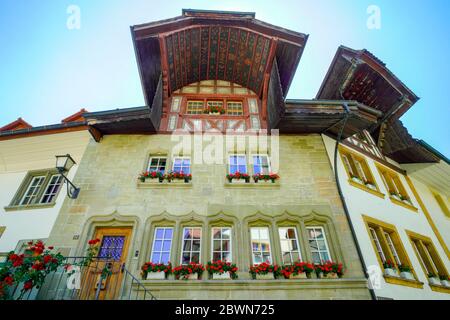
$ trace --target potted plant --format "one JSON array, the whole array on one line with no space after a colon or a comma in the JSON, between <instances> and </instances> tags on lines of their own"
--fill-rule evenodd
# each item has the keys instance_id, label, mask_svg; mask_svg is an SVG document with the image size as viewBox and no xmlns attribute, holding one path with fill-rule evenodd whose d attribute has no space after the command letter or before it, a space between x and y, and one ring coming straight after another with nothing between
<instances>
[{"instance_id":1,"label":"potted plant","mask_svg":"<svg viewBox=\"0 0 450 320\"><path fill-rule=\"evenodd\" d=\"M250 266L249 272L252 278L252 279L261 280L272 280L276 278L280 275L281 275L281 269L278 265L274 265L270 264L267 262L263 262L263 263Z\"/></svg>"},{"instance_id":2,"label":"potted plant","mask_svg":"<svg viewBox=\"0 0 450 320\"><path fill-rule=\"evenodd\" d=\"M166 180L167 178L168 182L177 181L184 181L184 183L189 183L192 179L192 174L186 174L181 171L179 172L170 172L167 174L166 175Z\"/></svg>"},{"instance_id":3,"label":"potted plant","mask_svg":"<svg viewBox=\"0 0 450 320\"><path fill-rule=\"evenodd\" d=\"M142 172L139 177L138 177L141 182L145 182L146 179L157 179L160 181L158 182L163 182L164 176L161 171L150 171L152 172L147 171L146 172Z\"/></svg>"},{"instance_id":4,"label":"potted plant","mask_svg":"<svg viewBox=\"0 0 450 320\"><path fill-rule=\"evenodd\" d=\"M401 201L400 195L396 192L390 192L390 197L395 199L399 201Z\"/></svg>"},{"instance_id":5,"label":"potted plant","mask_svg":"<svg viewBox=\"0 0 450 320\"><path fill-rule=\"evenodd\" d=\"M411 269L409 266L405 265L399 265L398 268L400 272L400 277L409 280L415 280L414 276L411 271Z\"/></svg>"},{"instance_id":6,"label":"potted plant","mask_svg":"<svg viewBox=\"0 0 450 320\"><path fill-rule=\"evenodd\" d=\"M187 265L181 265L177 267L173 268L172 272L177 280L181 279L182 280L197 280L201 279L202 274L205 269L203 265L192 262Z\"/></svg>"},{"instance_id":7,"label":"potted plant","mask_svg":"<svg viewBox=\"0 0 450 320\"><path fill-rule=\"evenodd\" d=\"M450 278L446 275L440 275L439 277L441 281L441 284L446 287L450 287Z\"/></svg>"},{"instance_id":8,"label":"potted plant","mask_svg":"<svg viewBox=\"0 0 450 320\"><path fill-rule=\"evenodd\" d=\"M377 188L375 184L368 181L364 184L370 189L374 190L378 189Z\"/></svg>"},{"instance_id":9,"label":"potted plant","mask_svg":"<svg viewBox=\"0 0 450 320\"><path fill-rule=\"evenodd\" d=\"M224 114L225 112L225 108L221 106L208 106L208 107L204 109L203 113L211 115L217 115Z\"/></svg>"},{"instance_id":10,"label":"potted plant","mask_svg":"<svg viewBox=\"0 0 450 320\"><path fill-rule=\"evenodd\" d=\"M429 273L428 276L429 283L432 285L439 285L437 286L441 285L441 282L439 278L436 274L433 273Z\"/></svg>"},{"instance_id":11,"label":"potted plant","mask_svg":"<svg viewBox=\"0 0 450 320\"><path fill-rule=\"evenodd\" d=\"M410 205L412 204L410 199L406 196L404 196L400 194L399 196L402 202L403 202Z\"/></svg>"},{"instance_id":12,"label":"potted plant","mask_svg":"<svg viewBox=\"0 0 450 320\"><path fill-rule=\"evenodd\" d=\"M317 277L320 278L340 278L342 277L344 273L343 271L343 267L342 263L338 263L330 261L326 261L325 263L315 265L315 269Z\"/></svg>"},{"instance_id":13,"label":"potted plant","mask_svg":"<svg viewBox=\"0 0 450 320\"><path fill-rule=\"evenodd\" d=\"M238 269L236 265L229 262L218 260L220 261L211 261L207 263L206 268L206 269L213 280L224 280L237 279L238 277L237 273Z\"/></svg>"},{"instance_id":14,"label":"potted plant","mask_svg":"<svg viewBox=\"0 0 450 320\"><path fill-rule=\"evenodd\" d=\"M250 176L246 173L235 172L234 174L227 174L226 177L230 184L234 180L241 183L249 183L250 181Z\"/></svg>"},{"instance_id":15,"label":"potted plant","mask_svg":"<svg viewBox=\"0 0 450 320\"><path fill-rule=\"evenodd\" d=\"M150 262L146 262L141 268L141 273L143 281L144 280L162 280L166 279L169 274L171 274L172 270L172 266L170 262L167 264L158 263L158 264Z\"/></svg>"},{"instance_id":16,"label":"potted plant","mask_svg":"<svg viewBox=\"0 0 450 320\"><path fill-rule=\"evenodd\" d=\"M258 173L258 174L253 175L254 182L257 183L261 180L262 181L266 181L264 182L270 181L273 183L280 178L277 174L273 173L265 174Z\"/></svg>"},{"instance_id":17,"label":"potted plant","mask_svg":"<svg viewBox=\"0 0 450 320\"><path fill-rule=\"evenodd\" d=\"M355 175L351 175L351 179L355 182L362 184L363 184L363 182L359 177Z\"/></svg>"},{"instance_id":18,"label":"potted plant","mask_svg":"<svg viewBox=\"0 0 450 320\"><path fill-rule=\"evenodd\" d=\"M287 279L302 279L311 278L311 275L314 270L314 266L312 263L299 261L297 262L296 262L292 265L283 266L281 272L282 275Z\"/></svg>"},{"instance_id":19,"label":"potted plant","mask_svg":"<svg viewBox=\"0 0 450 320\"><path fill-rule=\"evenodd\" d=\"M384 273L385 275L393 277L397 277L398 276L395 264L392 261L388 260L383 263Z\"/></svg>"}]
</instances>

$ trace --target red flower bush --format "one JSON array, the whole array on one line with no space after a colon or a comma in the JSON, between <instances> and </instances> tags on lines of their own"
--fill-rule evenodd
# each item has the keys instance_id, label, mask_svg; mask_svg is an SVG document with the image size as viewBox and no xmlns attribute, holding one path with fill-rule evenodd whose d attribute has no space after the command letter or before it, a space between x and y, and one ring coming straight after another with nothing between
<instances>
[{"instance_id":1,"label":"red flower bush","mask_svg":"<svg viewBox=\"0 0 450 320\"><path fill-rule=\"evenodd\" d=\"M311 277L311 273L316 269L312 263L308 262L303 262L299 261L297 262L296 262L292 265L287 265L283 266L281 271L280 272L286 279L290 278L290 274L297 275L303 273L305 273L309 279L310 275Z\"/></svg>"},{"instance_id":2,"label":"red flower bush","mask_svg":"<svg viewBox=\"0 0 450 320\"><path fill-rule=\"evenodd\" d=\"M390 260L388 260L384 262L383 265L384 269L394 269L396 268L394 263Z\"/></svg>"},{"instance_id":3,"label":"red flower bush","mask_svg":"<svg viewBox=\"0 0 450 320\"><path fill-rule=\"evenodd\" d=\"M197 273L200 277L204 271L205 269L203 265L192 262L187 265L181 265L174 268L173 269L173 275L174 273L176 279L188 279L189 275Z\"/></svg>"},{"instance_id":4,"label":"red flower bush","mask_svg":"<svg viewBox=\"0 0 450 320\"><path fill-rule=\"evenodd\" d=\"M277 180L280 178L279 175L274 173L264 174L259 173L259 174L252 175L255 182L256 182L259 180L269 181L270 179L273 183L276 179Z\"/></svg>"},{"instance_id":5,"label":"red flower bush","mask_svg":"<svg viewBox=\"0 0 450 320\"><path fill-rule=\"evenodd\" d=\"M273 273L275 278L276 278L281 275L281 267L275 264L275 265L270 264L266 262L260 264L256 264L252 266L250 266L249 272L251 275L253 279L255 279L257 274L264 275L269 273Z\"/></svg>"},{"instance_id":6,"label":"red flower bush","mask_svg":"<svg viewBox=\"0 0 450 320\"><path fill-rule=\"evenodd\" d=\"M47 249L42 241L29 241L23 254L17 254L13 252L10 252L5 263L0 270L0 299L12 299L11 292L13 290L13 286L18 286L23 284L22 289L19 291L17 299L21 299L26 291L32 290L34 287L39 288L43 283L47 275L51 272L56 271L58 267L64 259L62 255L58 253L56 254L52 253L50 247Z\"/></svg>"},{"instance_id":7,"label":"red flower bush","mask_svg":"<svg viewBox=\"0 0 450 320\"><path fill-rule=\"evenodd\" d=\"M142 278L145 280L147 278L147 274L150 272L165 272L166 276L172 273L172 266L170 262L169 261L167 265L160 263L158 264L150 262L145 262L141 268L141 272Z\"/></svg>"},{"instance_id":8,"label":"red flower bush","mask_svg":"<svg viewBox=\"0 0 450 320\"><path fill-rule=\"evenodd\" d=\"M233 179L234 179L238 180L243 179L247 182L249 182L250 178L250 176L246 173L241 173L237 171L233 174L227 174L226 177L230 183Z\"/></svg>"},{"instance_id":9,"label":"red flower bush","mask_svg":"<svg viewBox=\"0 0 450 320\"><path fill-rule=\"evenodd\" d=\"M315 270L318 275L321 273L324 275L326 275L330 273L335 273L339 276L337 277L342 277L344 273L342 263L338 263L330 261L326 261L325 263L315 265Z\"/></svg>"},{"instance_id":10,"label":"red flower bush","mask_svg":"<svg viewBox=\"0 0 450 320\"><path fill-rule=\"evenodd\" d=\"M217 261L211 261L207 263L206 268L209 274L222 274L228 272L229 272L231 278L233 279L237 279L238 277L236 273L238 269L236 265L229 262L219 260Z\"/></svg>"}]
</instances>

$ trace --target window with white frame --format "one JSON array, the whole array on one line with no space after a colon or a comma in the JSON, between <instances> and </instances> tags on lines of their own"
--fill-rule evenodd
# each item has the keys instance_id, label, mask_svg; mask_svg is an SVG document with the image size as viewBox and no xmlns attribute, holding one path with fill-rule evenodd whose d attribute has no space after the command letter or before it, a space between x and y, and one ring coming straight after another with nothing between
<instances>
[{"instance_id":1,"label":"window with white frame","mask_svg":"<svg viewBox=\"0 0 450 320\"><path fill-rule=\"evenodd\" d=\"M243 173L247 173L247 169L246 156L244 155L234 154L236 155L230 155L229 158L229 173L231 174L235 174L236 172Z\"/></svg>"},{"instance_id":2,"label":"window with white frame","mask_svg":"<svg viewBox=\"0 0 450 320\"><path fill-rule=\"evenodd\" d=\"M64 182L63 177L52 170L47 171L33 172L28 173L21 185L19 190L11 202L10 206L27 206L39 204L53 204Z\"/></svg>"},{"instance_id":3,"label":"window with white frame","mask_svg":"<svg viewBox=\"0 0 450 320\"><path fill-rule=\"evenodd\" d=\"M167 264L170 260L170 256L172 244L173 232L173 227L155 227L154 239L152 247L151 262L156 263L160 263Z\"/></svg>"},{"instance_id":4,"label":"window with white frame","mask_svg":"<svg viewBox=\"0 0 450 320\"><path fill-rule=\"evenodd\" d=\"M301 260L301 256L299 246L296 228L294 227L281 227L277 230L279 230L280 243L282 256L283 264L288 265L292 265L297 261Z\"/></svg>"},{"instance_id":5,"label":"window with white frame","mask_svg":"<svg viewBox=\"0 0 450 320\"><path fill-rule=\"evenodd\" d=\"M254 264L259 264L265 262L272 263L271 249L269 232L269 228L265 227L251 227L250 230L251 239L252 255L252 260Z\"/></svg>"},{"instance_id":6,"label":"window with white frame","mask_svg":"<svg viewBox=\"0 0 450 320\"><path fill-rule=\"evenodd\" d=\"M394 245L391 237L389 233L385 231L384 230L384 234L388 245L397 264L397 265L401 265L401 262L398 254L396 249Z\"/></svg>"},{"instance_id":7,"label":"window with white frame","mask_svg":"<svg viewBox=\"0 0 450 320\"><path fill-rule=\"evenodd\" d=\"M331 260L327 242L324 230L322 227L307 227L308 240L310 249L312 257L313 263L318 264Z\"/></svg>"},{"instance_id":8,"label":"window with white frame","mask_svg":"<svg viewBox=\"0 0 450 320\"><path fill-rule=\"evenodd\" d=\"M32 178L31 182L30 182L26 191L23 196L22 201L21 199L20 205L28 205L36 202L38 194L45 180L45 176L36 176Z\"/></svg>"},{"instance_id":9,"label":"window with white frame","mask_svg":"<svg viewBox=\"0 0 450 320\"><path fill-rule=\"evenodd\" d=\"M182 250L181 262L184 266L192 262L199 263L200 259L201 245L201 239L202 231L201 227L186 227L183 229Z\"/></svg>"},{"instance_id":10,"label":"window with white frame","mask_svg":"<svg viewBox=\"0 0 450 320\"><path fill-rule=\"evenodd\" d=\"M167 158L165 157L152 157L149 159L148 170L146 171L153 172L160 172L163 174L165 173L167 162Z\"/></svg>"},{"instance_id":11,"label":"window with white frame","mask_svg":"<svg viewBox=\"0 0 450 320\"><path fill-rule=\"evenodd\" d=\"M265 175L269 174L271 170L270 167L270 163L268 155L253 155L253 173L256 174L261 174Z\"/></svg>"},{"instance_id":12,"label":"window with white frame","mask_svg":"<svg viewBox=\"0 0 450 320\"><path fill-rule=\"evenodd\" d=\"M190 174L191 172L191 159L188 157L175 157L173 163L173 169L172 167L173 172L177 172L179 173L181 172L185 174Z\"/></svg>"},{"instance_id":13,"label":"window with white frame","mask_svg":"<svg viewBox=\"0 0 450 320\"><path fill-rule=\"evenodd\" d=\"M229 227L212 227L212 261L216 261L220 260L230 262L232 261L232 236L231 238L232 229Z\"/></svg>"},{"instance_id":14,"label":"window with white frame","mask_svg":"<svg viewBox=\"0 0 450 320\"><path fill-rule=\"evenodd\" d=\"M60 174L56 174L51 176L50 180L45 190L40 202L43 203L49 203L53 202L54 199L58 193L59 190L62 185L63 181L63 177Z\"/></svg>"},{"instance_id":15,"label":"window with white frame","mask_svg":"<svg viewBox=\"0 0 450 320\"><path fill-rule=\"evenodd\" d=\"M377 234L374 228L370 227L369 226L370 235L371 233L372 240L374 243L377 251L383 263L386 262L386 257L383 250Z\"/></svg>"}]
</instances>

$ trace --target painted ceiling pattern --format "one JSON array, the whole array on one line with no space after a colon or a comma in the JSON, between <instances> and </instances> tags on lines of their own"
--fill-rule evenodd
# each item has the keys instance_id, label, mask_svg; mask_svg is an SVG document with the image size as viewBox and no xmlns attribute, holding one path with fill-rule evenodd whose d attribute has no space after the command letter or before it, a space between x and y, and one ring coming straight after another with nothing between
<instances>
[{"instance_id":1,"label":"painted ceiling pattern","mask_svg":"<svg viewBox=\"0 0 450 320\"><path fill-rule=\"evenodd\" d=\"M264 74L269 58L271 39L256 33L236 27L220 26L201 26L178 31L165 37L165 43L168 61L170 91L172 92L191 83L203 80L218 79L234 82L250 89L259 94L262 88Z\"/></svg>"}]
</instances>

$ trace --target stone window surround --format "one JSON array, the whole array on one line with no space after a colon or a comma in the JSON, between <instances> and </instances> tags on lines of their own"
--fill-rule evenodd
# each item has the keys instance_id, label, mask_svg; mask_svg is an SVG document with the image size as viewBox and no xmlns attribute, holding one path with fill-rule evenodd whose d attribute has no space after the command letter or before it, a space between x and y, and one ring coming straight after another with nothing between
<instances>
[{"instance_id":1,"label":"stone window surround","mask_svg":"<svg viewBox=\"0 0 450 320\"><path fill-rule=\"evenodd\" d=\"M178 265L181 258L182 232L184 227L194 226L202 228L202 245L200 259L200 263L204 264L212 260L211 251L212 227L232 227L232 260L239 268L240 272L246 273L252 262L250 234L250 228L254 226L267 226L272 247L271 252L274 264L282 265L281 246L278 231L278 227L294 227L297 232L301 255L304 261L313 261L309 249L306 226L322 226L327 236L328 246L332 260L344 263L337 239L333 224L330 218L312 213L306 216L298 216L285 213L274 217L258 213L240 220L236 217L222 212L218 214L209 216L202 216L192 213L186 216L175 216L166 212L157 216L149 217L146 222L144 234L140 248L139 266L151 259L151 245L154 240L156 227L173 227L174 229L170 260L173 266Z\"/></svg>"},{"instance_id":2,"label":"stone window surround","mask_svg":"<svg viewBox=\"0 0 450 320\"><path fill-rule=\"evenodd\" d=\"M59 195L59 194L63 188L64 181L61 182L61 186L53 198L52 202L46 203L41 203L42 196L46 191L52 176L58 174L57 170L54 168L47 169L35 170L28 171L8 206L4 207L4 211L13 211L45 208L49 208L54 206ZM40 175L45 176L45 179L37 195L38 202L30 204L25 205L21 205L20 202L23 198L24 194L28 189L29 185L34 177Z\"/></svg>"}]
</instances>

